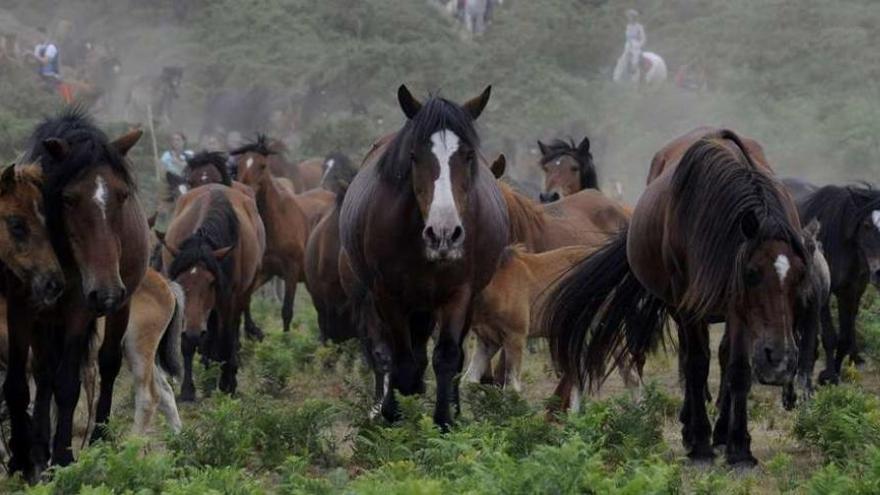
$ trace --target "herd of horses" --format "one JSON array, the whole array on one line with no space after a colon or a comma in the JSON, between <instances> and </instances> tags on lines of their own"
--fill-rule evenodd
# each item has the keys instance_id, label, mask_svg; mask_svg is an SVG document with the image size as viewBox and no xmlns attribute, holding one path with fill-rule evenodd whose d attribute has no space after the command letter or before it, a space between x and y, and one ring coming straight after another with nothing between
<instances>
[{"instance_id":1,"label":"herd of horses","mask_svg":"<svg viewBox=\"0 0 880 495\"><path fill-rule=\"evenodd\" d=\"M589 140L539 143L546 183L538 203L502 180L507 164L503 154L490 162L483 154L475 122L487 107L491 88L461 105L437 96L421 102L401 85L397 97L406 121L398 131L378 139L358 166L338 152L320 161L320 187L308 189L284 176L277 152L265 136L232 152L234 175L224 154L204 152L191 158L167 232L152 231L125 156L142 135L137 129L111 141L82 110L69 109L40 123L32 134L24 161L0 173L0 256L6 313L4 396L11 420L10 469L36 481L47 466L72 463L73 416L83 384L94 416L93 440L103 437L111 409L114 382L126 355L136 383L135 429L145 431L158 407L175 430L181 424L169 376L183 375L179 400L195 401L193 357L220 364L219 390L236 393L240 328L256 339L263 335L250 316L250 301L257 288L276 277L283 280L282 329L290 331L296 285L304 281L316 308L322 341L359 340L375 377L375 405L370 414L393 421L401 417L396 395L424 394L430 339L434 340L431 361L436 378L435 423L445 431L460 412L459 378L521 390L519 374L528 337L547 337L560 380L556 391L562 408L578 408L584 390L597 388L615 367L637 385L649 351L677 345L684 400L680 415L683 441L692 460L711 460L720 446L731 465L753 465L746 404L752 381L781 386L784 406L793 408L797 390L809 399L820 331L827 361L819 382L836 383L846 357L858 360L854 321L867 283L880 284L880 192L866 185L817 187L802 180L776 177L759 143L726 129L699 128L674 140L654 155L645 190L633 209L600 192ZM722 371L715 428L707 415L710 327L725 322L718 355ZM472 329L478 342L465 374L465 338ZM829 299L836 295L840 332L835 331Z\"/></svg>"}]
</instances>

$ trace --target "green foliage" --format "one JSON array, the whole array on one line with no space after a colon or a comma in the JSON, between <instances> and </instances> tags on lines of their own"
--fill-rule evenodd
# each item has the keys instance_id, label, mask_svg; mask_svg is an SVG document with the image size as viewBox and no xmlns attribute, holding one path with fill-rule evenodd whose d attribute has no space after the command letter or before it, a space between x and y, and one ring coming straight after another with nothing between
<instances>
[{"instance_id":1,"label":"green foliage","mask_svg":"<svg viewBox=\"0 0 880 495\"><path fill-rule=\"evenodd\" d=\"M181 465L223 467L244 467L250 455L250 451L255 441L255 432L248 423L246 412L239 400L232 399L225 395L219 395L202 402L201 413L197 419L186 423L180 433L170 436L168 440L168 448L175 453Z\"/></svg>"},{"instance_id":2,"label":"green foliage","mask_svg":"<svg viewBox=\"0 0 880 495\"><path fill-rule=\"evenodd\" d=\"M198 469L190 468L184 469L177 479L169 479L163 488L163 492L172 495L185 495L197 493L201 494L232 495L262 495L271 492L264 488L262 483L244 470L231 467L209 467Z\"/></svg>"},{"instance_id":3,"label":"green foliage","mask_svg":"<svg viewBox=\"0 0 880 495\"><path fill-rule=\"evenodd\" d=\"M828 460L842 462L855 458L869 446L880 446L880 400L850 385L821 388L812 401L799 409L793 433L804 442L819 449Z\"/></svg>"},{"instance_id":4,"label":"green foliage","mask_svg":"<svg viewBox=\"0 0 880 495\"><path fill-rule=\"evenodd\" d=\"M330 434L330 429L337 414L336 409L328 403L316 400L308 400L299 407L291 407L282 403L268 403L259 398L248 402L245 407L249 412L249 425L256 431L254 447L262 467L269 469L279 466L288 455L295 455L314 462L330 463L334 450L333 440Z\"/></svg>"}]
</instances>

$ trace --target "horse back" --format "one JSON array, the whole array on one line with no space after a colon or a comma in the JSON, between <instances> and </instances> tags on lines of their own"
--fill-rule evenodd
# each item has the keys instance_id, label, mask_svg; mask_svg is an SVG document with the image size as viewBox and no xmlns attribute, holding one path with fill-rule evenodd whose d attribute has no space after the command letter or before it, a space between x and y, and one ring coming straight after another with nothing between
<instances>
[{"instance_id":1,"label":"horse back","mask_svg":"<svg viewBox=\"0 0 880 495\"><path fill-rule=\"evenodd\" d=\"M647 181L648 185L666 171L673 171L691 146L707 135L721 131L719 128L704 126L695 129L675 139L658 151L652 160ZM745 148L743 152L747 153L756 166L763 168L772 173L772 172L762 146L755 139L739 136ZM736 144L726 141L726 145L735 149Z\"/></svg>"}]
</instances>

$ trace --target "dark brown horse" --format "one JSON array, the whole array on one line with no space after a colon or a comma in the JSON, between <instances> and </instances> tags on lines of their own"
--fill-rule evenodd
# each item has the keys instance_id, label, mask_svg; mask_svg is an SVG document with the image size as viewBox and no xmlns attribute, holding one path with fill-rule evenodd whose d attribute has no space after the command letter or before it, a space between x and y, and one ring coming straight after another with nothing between
<instances>
[{"instance_id":1,"label":"dark brown horse","mask_svg":"<svg viewBox=\"0 0 880 495\"><path fill-rule=\"evenodd\" d=\"M655 156L647 189L638 202L629 228L572 270L549 297L544 313L554 358L564 375L577 376L595 386L606 376L608 363L619 364L648 351L660 341L669 312L676 319L686 395L681 412L683 441L692 459L705 460L715 457L710 442L712 432L705 406L710 356L708 323L726 320L727 350L721 353L722 368L727 370L720 392L720 411L713 439L715 445L726 445L726 457L729 464L754 465L747 425L747 399L753 375L763 384L790 384L797 365L798 352L794 326L798 295L809 282L808 272L812 265L803 244L796 208L765 162L756 142L746 143L729 130L700 130L673 142Z\"/></svg>"},{"instance_id":2,"label":"dark brown horse","mask_svg":"<svg viewBox=\"0 0 880 495\"><path fill-rule=\"evenodd\" d=\"M598 189L598 183L596 170L590 150L590 142L587 136L576 146L573 141L556 140L548 144L538 141L539 149L542 155L539 164L544 173L545 180L544 191L539 195L542 203L551 202L585 189Z\"/></svg>"},{"instance_id":3,"label":"dark brown horse","mask_svg":"<svg viewBox=\"0 0 880 495\"><path fill-rule=\"evenodd\" d=\"M184 378L181 391L181 400L190 401L195 399L195 389L192 378L192 358L197 347L206 359L221 363L220 390L234 394L237 383L239 330L242 314L248 307L252 293L256 286L266 244L264 227L253 198L235 189L217 184L208 184L192 190L182 197L178 203L164 240L164 261L169 278L182 286L186 297L185 315L186 325L182 348L184 357Z\"/></svg>"},{"instance_id":4,"label":"dark brown horse","mask_svg":"<svg viewBox=\"0 0 880 495\"><path fill-rule=\"evenodd\" d=\"M113 385L121 365L123 336L129 320L129 299L146 272L148 251L147 224L125 156L142 134L135 130L111 143L82 111L73 109L42 122L31 135L29 159L41 163L45 179L43 194L45 199L47 226L55 251L65 271L66 290L53 309L35 312L27 292L13 286L7 293L9 303L10 363L5 392L12 422L12 471L22 471L33 477L46 467L50 456L53 464L66 465L73 460L71 441L74 411L80 391L80 370L97 317L106 316L106 331L99 355L101 382L94 437L101 437L111 409ZM28 345L33 350L37 392L32 422L27 413L29 396L25 373ZM58 410L53 447L50 451L50 405L53 398Z\"/></svg>"},{"instance_id":5,"label":"dark brown horse","mask_svg":"<svg viewBox=\"0 0 880 495\"><path fill-rule=\"evenodd\" d=\"M232 187L233 183L226 165L227 161L227 157L223 152L202 151L187 159L187 164L184 170L183 177L189 190L199 186L207 184L221 184Z\"/></svg>"},{"instance_id":6,"label":"dark brown horse","mask_svg":"<svg viewBox=\"0 0 880 495\"><path fill-rule=\"evenodd\" d=\"M382 326L375 330L372 350L383 415L388 419L397 417L394 389L407 396L425 391L423 377L427 364L427 341L437 325L438 329L432 362L438 382L434 422L444 427L451 424L450 404L458 405L458 376L465 360L462 345L470 324L475 296L489 283L510 236L506 206L492 174L479 160L479 139L473 124L488 102L490 89L461 106L436 96L421 104L402 85L398 91L398 101L408 121L390 142L373 151L347 191L340 214L340 237L354 273L368 293L369 308L381 318Z\"/></svg>"},{"instance_id":7,"label":"dark brown horse","mask_svg":"<svg viewBox=\"0 0 880 495\"><path fill-rule=\"evenodd\" d=\"M335 193L336 203L312 230L307 243L304 263L306 284L317 312L321 339L339 342L357 337L351 311L351 307L341 282L339 272L339 255L340 251L339 230L339 211L347 189L358 170L345 155L334 153L325 160L325 171L322 180L322 187Z\"/></svg>"},{"instance_id":8,"label":"dark brown horse","mask_svg":"<svg viewBox=\"0 0 880 495\"><path fill-rule=\"evenodd\" d=\"M237 178L255 191L257 206L266 228L267 244L260 285L277 276L283 280L285 285L282 313L283 329L288 332L293 315L293 307L297 282L305 280L304 267L304 258L307 240L312 227L318 220L323 212L332 205L333 194L325 190L322 194L297 195L282 183L282 179L272 176L269 158L274 153L268 145L268 139L259 135L257 141L232 152L237 164ZM248 311L245 323L250 328L253 324Z\"/></svg>"}]
</instances>

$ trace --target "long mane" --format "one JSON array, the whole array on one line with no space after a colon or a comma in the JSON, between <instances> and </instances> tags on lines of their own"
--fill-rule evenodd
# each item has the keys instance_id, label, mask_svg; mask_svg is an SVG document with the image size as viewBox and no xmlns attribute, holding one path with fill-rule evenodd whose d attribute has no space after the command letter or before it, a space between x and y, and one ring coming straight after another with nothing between
<instances>
[{"instance_id":1,"label":"long mane","mask_svg":"<svg viewBox=\"0 0 880 495\"><path fill-rule=\"evenodd\" d=\"M48 229L55 245L59 246L64 236L64 230L62 222L62 190L85 171L105 164L132 189L136 189L136 185L128 168L126 159L112 146L106 134L98 128L84 109L76 106L71 106L62 110L57 116L46 118L36 126L28 141L27 161L39 163L42 167L44 180L43 189ZM55 159L44 146L44 141L53 138L65 141L70 150L62 160Z\"/></svg>"},{"instance_id":2,"label":"long mane","mask_svg":"<svg viewBox=\"0 0 880 495\"><path fill-rule=\"evenodd\" d=\"M408 120L400 131L396 134L377 163L377 170L381 179L395 185L409 184L411 168L411 159L410 154L416 144L428 141L433 134L444 129L454 132L464 142L475 149L479 149L479 138L475 127L473 118L460 106L448 100L438 97L431 97L423 104L421 109L412 119Z\"/></svg>"},{"instance_id":3,"label":"long mane","mask_svg":"<svg viewBox=\"0 0 880 495\"><path fill-rule=\"evenodd\" d=\"M745 265L752 251L762 242L774 239L788 243L802 260L806 257L798 226L791 224L791 205L786 205L787 198L781 191L781 185L765 170L757 167L747 153L739 137L731 131L723 130L716 134L702 138L688 149L674 173L672 180L674 216L688 245L687 272L687 286L679 302L679 309L689 315L701 318L714 308L722 307L727 298L743 296ZM758 222L758 233L750 240L742 232L742 221L746 214L754 214ZM725 141L735 144L734 150Z\"/></svg>"},{"instance_id":4,"label":"long mane","mask_svg":"<svg viewBox=\"0 0 880 495\"><path fill-rule=\"evenodd\" d=\"M840 265L853 251L853 245L859 224L874 210L880 210L880 190L875 189L868 184L860 186L825 186L817 190L804 199L799 209L804 224L814 218L818 219L821 225L819 236L824 254L833 273L840 271Z\"/></svg>"},{"instance_id":5,"label":"long mane","mask_svg":"<svg viewBox=\"0 0 880 495\"><path fill-rule=\"evenodd\" d=\"M220 296L219 300L224 304L228 299L231 289L230 284L233 276L234 262L232 253L222 261L218 261L213 254L214 250L236 245L239 237L239 221L231 204L226 196L220 191L212 191L210 195L211 207L200 226L177 247L177 254L170 264L168 272L171 280L200 263L215 276L215 286Z\"/></svg>"},{"instance_id":6,"label":"long mane","mask_svg":"<svg viewBox=\"0 0 880 495\"><path fill-rule=\"evenodd\" d=\"M542 166L563 156L570 156L578 163L579 171L580 189L598 189L598 182L596 170L592 159L592 155L588 150L582 153L573 140L565 141L560 139L556 139L545 146L547 153L542 156L540 163Z\"/></svg>"},{"instance_id":7,"label":"long mane","mask_svg":"<svg viewBox=\"0 0 880 495\"><path fill-rule=\"evenodd\" d=\"M277 151L273 148L269 138L264 134L257 134L256 139L253 141L245 144L229 152L230 155L234 156L250 152L266 156L277 154Z\"/></svg>"}]
</instances>

